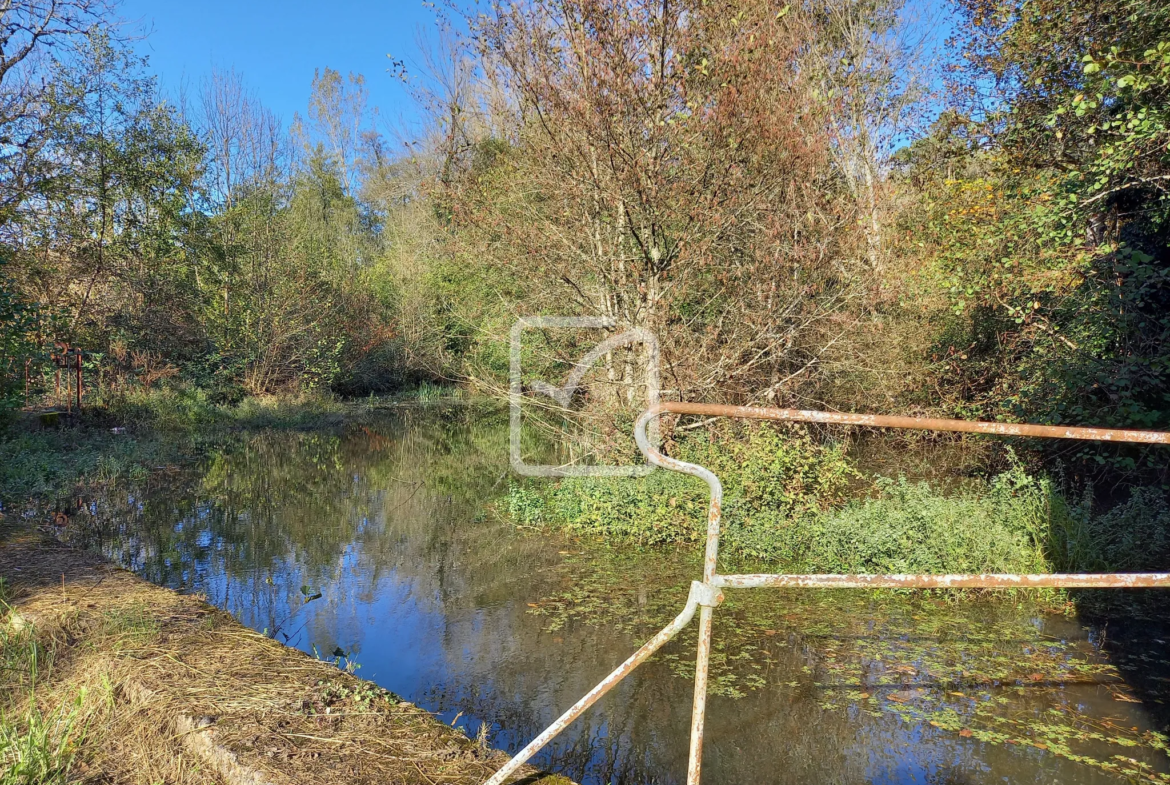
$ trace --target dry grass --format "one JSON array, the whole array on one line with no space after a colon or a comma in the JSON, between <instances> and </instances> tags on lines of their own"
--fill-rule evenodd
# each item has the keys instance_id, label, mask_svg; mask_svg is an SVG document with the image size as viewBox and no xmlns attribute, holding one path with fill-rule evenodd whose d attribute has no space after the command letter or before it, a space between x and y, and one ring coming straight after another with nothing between
<instances>
[{"instance_id":1,"label":"dry grass","mask_svg":"<svg viewBox=\"0 0 1170 785\"><path fill-rule=\"evenodd\" d=\"M29 689L27 674L7 672L0 681L0 709L10 717L28 716L31 710L48 714L68 705L80 707L71 731L76 750L68 781L102 783L293 783L308 782L470 785L481 782L508 758L441 723L426 712L373 685L243 627L230 616L198 599L154 586L98 558L27 532L8 536L0 546L0 568L9 607L0 622L9 632L23 629L34 637L43 655L35 689ZM569 781L528 770L524 782L552 785Z\"/></svg>"}]
</instances>

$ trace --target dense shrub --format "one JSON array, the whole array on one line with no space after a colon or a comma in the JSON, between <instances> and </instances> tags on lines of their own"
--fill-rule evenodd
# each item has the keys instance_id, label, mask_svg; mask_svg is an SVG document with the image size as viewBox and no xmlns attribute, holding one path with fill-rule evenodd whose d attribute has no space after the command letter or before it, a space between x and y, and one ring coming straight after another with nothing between
<instances>
[{"instance_id":1,"label":"dense shrub","mask_svg":"<svg viewBox=\"0 0 1170 785\"><path fill-rule=\"evenodd\" d=\"M929 483L883 478L859 485L868 492L848 500L845 495L860 477L840 445L820 445L796 431L763 427L752 429L744 440L701 436L679 446L679 456L712 468L723 482L725 490L722 548L724 555L761 560L785 570L820 572L904 573L909 572L1042 572L1054 570L1113 570L1152 569L1170 566L1170 504L1160 491L1139 488L1126 503L1094 515L1089 495L1078 504L1069 503L1047 479L1032 476L1018 463L991 479L970 481L948 493ZM660 471L640 480L598 478L568 479L554 485L512 485L507 509L518 525L555 529L647 544L698 543L704 538L708 494L704 484L693 477Z\"/></svg>"},{"instance_id":2,"label":"dense shrub","mask_svg":"<svg viewBox=\"0 0 1170 785\"><path fill-rule=\"evenodd\" d=\"M1057 569L1072 571L1129 571L1162 570L1170 568L1170 502L1164 492L1155 488L1135 488L1127 500L1099 514L1094 514L1091 491L1086 493L1078 504L1066 506L1064 514L1054 517L1054 525L1048 536L1048 548L1051 560Z\"/></svg>"},{"instance_id":3,"label":"dense shrub","mask_svg":"<svg viewBox=\"0 0 1170 785\"><path fill-rule=\"evenodd\" d=\"M750 521L751 529L783 529L785 518L805 516L843 501L851 479L858 476L845 458L843 446L818 444L801 431L767 424L732 428L714 433L693 436L676 445L675 456L710 468L723 480L727 521ZM706 485L695 478L668 472L656 472L641 481L616 481L605 478L574 478L551 487L513 485L509 498L509 514L520 524L530 526L557 525L570 530L623 538L646 544L699 541L704 538L708 492Z\"/></svg>"},{"instance_id":4,"label":"dense shrub","mask_svg":"<svg viewBox=\"0 0 1170 785\"><path fill-rule=\"evenodd\" d=\"M1044 572L1047 566L1043 551L1043 535L1051 515L1050 490L1046 482L1036 480L1015 468L977 489L953 495L943 495L926 483L884 479L878 483L882 493L876 498L853 502L842 509L804 518L798 526L807 543L802 566L814 572L921 573L967 572Z\"/></svg>"}]
</instances>

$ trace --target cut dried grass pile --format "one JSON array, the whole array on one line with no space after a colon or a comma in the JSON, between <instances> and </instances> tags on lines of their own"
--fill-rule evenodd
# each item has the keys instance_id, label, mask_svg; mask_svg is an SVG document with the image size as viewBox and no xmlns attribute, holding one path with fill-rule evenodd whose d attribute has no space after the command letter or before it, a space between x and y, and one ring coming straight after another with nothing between
<instances>
[{"instance_id":1,"label":"cut dried grass pile","mask_svg":"<svg viewBox=\"0 0 1170 785\"><path fill-rule=\"evenodd\" d=\"M26 675L8 673L0 679L0 709L9 717L60 711L61 707L79 707L69 732L75 754L70 766L69 781L135 783L293 783L312 782L471 785L482 782L508 759L379 687L254 632L198 598L153 586L93 555L28 532L8 535L0 545L0 572L9 604L0 623L11 634L32 635L42 654L35 687ZM561 785L570 781L529 769L523 782Z\"/></svg>"}]
</instances>

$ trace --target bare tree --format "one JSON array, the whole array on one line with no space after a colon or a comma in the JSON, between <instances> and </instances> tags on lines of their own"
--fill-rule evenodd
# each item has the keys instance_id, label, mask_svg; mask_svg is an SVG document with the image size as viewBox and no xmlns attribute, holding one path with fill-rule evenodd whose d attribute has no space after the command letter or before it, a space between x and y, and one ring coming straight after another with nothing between
<instances>
[{"instance_id":1,"label":"bare tree","mask_svg":"<svg viewBox=\"0 0 1170 785\"><path fill-rule=\"evenodd\" d=\"M0 0L0 219L6 219L48 174L41 154L51 113L57 108L52 98L52 76L55 65L68 61L76 50L77 42L98 30L110 32L110 8L106 0Z\"/></svg>"},{"instance_id":2,"label":"bare tree","mask_svg":"<svg viewBox=\"0 0 1170 785\"><path fill-rule=\"evenodd\" d=\"M199 121L209 152L209 176L213 193L228 209L236 204L244 187L276 182L281 174L283 132L279 118L262 105L254 93L246 88L240 75L233 70L225 72L216 69L202 84L199 96Z\"/></svg>"},{"instance_id":3,"label":"bare tree","mask_svg":"<svg viewBox=\"0 0 1170 785\"><path fill-rule=\"evenodd\" d=\"M347 193L355 195L360 183L360 163L359 158L368 121L368 92L363 75L350 74L344 79L339 72L326 67L323 72L317 71L314 75L308 113L313 140L324 144L328 153L339 168Z\"/></svg>"},{"instance_id":4,"label":"bare tree","mask_svg":"<svg viewBox=\"0 0 1170 785\"><path fill-rule=\"evenodd\" d=\"M819 100L823 102L831 150L839 171L856 204L858 219L864 229L866 257L873 270L882 271L886 257L885 179L891 154L923 124L930 90L927 63L935 14L902 0L817 0L808 7L816 24L814 35L803 59L817 84Z\"/></svg>"},{"instance_id":5,"label":"bare tree","mask_svg":"<svg viewBox=\"0 0 1170 785\"><path fill-rule=\"evenodd\" d=\"M450 188L455 220L484 243L474 251L515 269L529 293L525 308L612 316L620 327L650 328L662 336L668 384L684 395L774 399L806 383L823 355L854 324L847 306L864 288L842 249L854 237L832 187L833 170L823 131L825 119L799 60L816 21L770 3L624 2L617 0L532 1L501 8L474 28L483 72L506 86L515 107L516 127L503 139L483 139L471 147L468 180ZM617 387L630 389L630 358L614 358L607 370Z\"/></svg>"},{"instance_id":6,"label":"bare tree","mask_svg":"<svg viewBox=\"0 0 1170 785\"><path fill-rule=\"evenodd\" d=\"M517 107L494 69L483 70L474 53L451 30L448 24L440 24L437 39L432 41L420 31L415 43L422 55L417 76L411 83L413 96L424 117L424 132L422 140L409 145L415 154L434 162L436 175L443 183L450 183L473 157L475 147L485 139L512 139L517 121Z\"/></svg>"}]
</instances>

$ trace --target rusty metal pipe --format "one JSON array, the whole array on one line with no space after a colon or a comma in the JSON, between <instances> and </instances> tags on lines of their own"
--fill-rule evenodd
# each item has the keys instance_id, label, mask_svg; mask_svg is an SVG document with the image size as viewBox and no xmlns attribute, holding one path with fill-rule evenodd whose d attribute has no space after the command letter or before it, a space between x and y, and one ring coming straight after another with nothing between
<instances>
[{"instance_id":1,"label":"rusty metal pipe","mask_svg":"<svg viewBox=\"0 0 1170 785\"><path fill-rule=\"evenodd\" d=\"M775 588L784 587L860 589L895 588L1170 588L1170 573L1110 573L1106 574L853 574L737 574L716 576L712 585L722 588Z\"/></svg>"},{"instance_id":2,"label":"rusty metal pipe","mask_svg":"<svg viewBox=\"0 0 1170 785\"><path fill-rule=\"evenodd\" d=\"M536 753L640 664L675 636L690 623L701 603L708 603L722 599L722 595L697 582L693 582L687 602L682 612L669 624L571 707L552 724L519 752L487 781L484 785L501 785Z\"/></svg>"},{"instance_id":3,"label":"rusty metal pipe","mask_svg":"<svg viewBox=\"0 0 1170 785\"><path fill-rule=\"evenodd\" d=\"M670 402L653 404L639 418L635 426L635 440L650 464L701 478L709 485L710 499L702 582L693 582L686 606L677 618L602 681L493 775L484 785L501 785L541 748L689 623L700 606L701 611L687 783L693 785L700 783L706 697L713 611L723 599L721 588L801 587L810 588L1115 588L1170 587L1170 573L1142 573L1017 575L1007 574L894 575L805 575L759 574L721 575L717 573L718 543L721 525L722 486L717 476L704 467L664 456L647 434L647 426L664 413L894 428L1147 444L1170 444L1170 433L1152 431L1002 423L707 404Z\"/></svg>"},{"instance_id":4,"label":"rusty metal pipe","mask_svg":"<svg viewBox=\"0 0 1170 785\"><path fill-rule=\"evenodd\" d=\"M986 422L933 418L826 412L820 411L678 402L663 402L650 407L642 416L647 421L664 413L689 414L705 416L864 426L874 427L974 433L1003 436L1018 436L1147 444L1170 444L1170 433L1154 431Z\"/></svg>"},{"instance_id":5,"label":"rusty metal pipe","mask_svg":"<svg viewBox=\"0 0 1170 785\"><path fill-rule=\"evenodd\" d=\"M1170 574L957 575L717 575L718 542L721 524L722 486L717 477L706 468L667 457L647 438L647 425L664 413L909 429L977 433L992 435L1057 438L1147 444L1170 444L1169 433L1149 431L998 423L944 419L824 412L820 411L675 402L653 404L639 418L635 426L635 440L650 464L704 478L711 490L703 582L714 588L804 587L819 588L935 588L1095 587L1108 588L1170 587ZM704 608L696 665L696 678L688 768L688 785L700 785L712 608Z\"/></svg>"},{"instance_id":6,"label":"rusty metal pipe","mask_svg":"<svg viewBox=\"0 0 1170 785\"><path fill-rule=\"evenodd\" d=\"M702 741L704 737L705 713L713 621L713 606L702 606L700 614L696 661L696 672L694 686L690 742L688 759L687 785L700 785L702 754Z\"/></svg>"},{"instance_id":7,"label":"rusty metal pipe","mask_svg":"<svg viewBox=\"0 0 1170 785\"><path fill-rule=\"evenodd\" d=\"M635 441L651 465L699 477L709 485L710 496L703 576L703 584L711 585L716 573L721 522L722 486L717 476L704 467L665 456L651 442L647 432L648 426L657 416L661 407L674 404L657 404L641 415L635 426ZM713 606L704 605L701 613L696 658L696 668L687 779L688 785L699 785L701 773L702 741L704 735L705 709L713 619Z\"/></svg>"}]
</instances>

